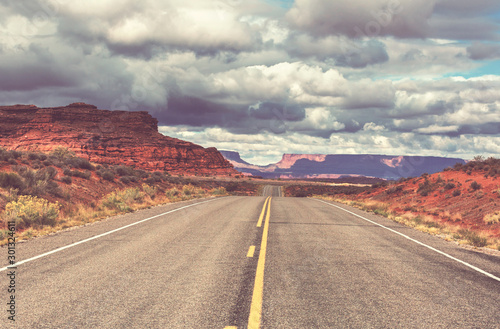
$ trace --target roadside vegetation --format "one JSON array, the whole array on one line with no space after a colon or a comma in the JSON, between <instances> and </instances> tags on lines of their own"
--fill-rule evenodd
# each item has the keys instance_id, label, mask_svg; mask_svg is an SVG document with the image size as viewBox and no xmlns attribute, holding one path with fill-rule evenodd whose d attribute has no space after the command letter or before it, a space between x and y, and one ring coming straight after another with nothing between
<instances>
[{"instance_id":1,"label":"roadside vegetation","mask_svg":"<svg viewBox=\"0 0 500 329\"><path fill-rule=\"evenodd\" d=\"M363 210L375 213L424 232L440 236L447 240L476 247L484 247L500 250L500 159L477 157L466 164L458 164L443 171L432 175L424 174L419 177L403 178L397 181L373 184L371 189L358 193L352 194L350 190L343 194L338 191L331 193L316 193L314 197L345 203Z\"/></svg>"},{"instance_id":2,"label":"roadside vegetation","mask_svg":"<svg viewBox=\"0 0 500 329\"><path fill-rule=\"evenodd\" d=\"M257 185L241 180L219 179L215 177L185 177L181 175L172 176L167 172L158 171L150 172L126 166L112 166L92 163L85 159L80 158L66 148L59 147L50 153L11 151L0 148L0 246L7 242L6 222L16 221L17 239L22 240L59 231L70 227L84 225L112 216L167 203L183 201L200 198L230 195L254 195L258 189Z\"/></svg>"}]
</instances>

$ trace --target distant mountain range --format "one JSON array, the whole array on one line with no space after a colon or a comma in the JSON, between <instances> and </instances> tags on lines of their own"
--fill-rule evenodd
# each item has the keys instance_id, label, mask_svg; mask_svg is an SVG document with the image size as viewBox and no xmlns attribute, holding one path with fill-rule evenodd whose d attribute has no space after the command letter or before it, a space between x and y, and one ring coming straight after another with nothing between
<instances>
[{"instance_id":1,"label":"distant mountain range","mask_svg":"<svg viewBox=\"0 0 500 329\"><path fill-rule=\"evenodd\" d=\"M402 156L380 155L353 155L331 154L284 154L279 162L265 166L260 166L251 164L242 159L237 151L220 151L225 158L234 165L235 169L245 174L267 178L326 178L331 179L343 177L354 177L361 176L388 179L398 179L404 177L414 177L426 173L432 174L459 163L465 164L464 159L456 158L435 157L425 156Z\"/></svg>"}]
</instances>

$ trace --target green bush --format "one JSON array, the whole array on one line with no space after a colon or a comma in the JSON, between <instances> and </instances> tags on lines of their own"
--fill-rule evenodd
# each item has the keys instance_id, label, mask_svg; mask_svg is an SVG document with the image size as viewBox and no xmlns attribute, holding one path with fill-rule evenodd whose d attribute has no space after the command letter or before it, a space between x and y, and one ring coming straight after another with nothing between
<instances>
[{"instance_id":1,"label":"green bush","mask_svg":"<svg viewBox=\"0 0 500 329\"><path fill-rule=\"evenodd\" d=\"M221 188L214 188L209 192L213 195L223 195L227 194L227 192L225 188L223 187L219 187Z\"/></svg>"},{"instance_id":2,"label":"green bush","mask_svg":"<svg viewBox=\"0 0 500 329\"><path fill-rule=\"evenodd\" d=\"M487 245L487 239L483 237L480 237L477 233L464 229L462 229L458 231L458 232L461 236L467 240L471 245L478 247L483 247Z\"/></svg>"},{"instance_id":3,"label":"green bush","mask_svg":"<svg viewBox=\"0 0 500 329\"><path fill-rule=\"evenodd\" d=\"M107 170L103 172L101 176L104 180L110 181L114 181L115 177L115 176L112 171Z\"/></svg>"},{"instance_id":4,"label":"green bush","mask_svg":"<svg viewBox=\"0 0 500 329\"><path fill-rule=\"evenodd\" d=\"M179 197L181 193L176 187L170 189L165 192L166 196L170 199L174 199Z\"/></svg>"},{"instance_id":5,"label":"green bush","mask_svg":"<svg viewBox=\"0 0 500 329\"><path fill-rule=\"evenodd\" d=\"M195 192L195 187L193 185L189 184L190 185L184 185L182 189L183 194L187 196L190 196L194 194Z\"/></svg>"},{"instance_id":6,"label":"green bush","mask_svg":"<svg viewBox=\"0 0 500 329\"><path fill-rule=\"evenodd\" d=\"M458 189L457 189L453 191L452 194L454 197L461 195L461 191Z\"/></svg>"},{"instance_id":7,"label":"green bush","mask_svg":"<svg viewBox=\"0 0 500 329\"><path fill-rule=\"evenodd\" d=\"M477 190L481 189L481 184L480 184L475 181L473 181L470 186L473 190Z\"/></svg>"},{"instance_id":8,"label":"green bush","mask_svg":"<svg viewBox=\"0 0 500 329\"><path fill-rule=\"evenodd\" d=\"M73 177L77 177L82 178L87 180L90 179L91 175L91 172L89 171L81 171L75 170L71 172L71 174Z\"/></svg>"},{"instance_id":9,"label":"green bush","mask_svg":"<svg viewBox=\"0 0 500 329\"><path fill-rule=\"evenodd\" d=\"M132 210L131 204L143 202L145 194L138 188L129 188L123 190L115 191L105 196L102 202L103 206L112 209L116 209L123 212L123 211L128 212Z\"/></svg>"},{"instance_id":10,"label":"green bush","mask_svg":"<svg viewBox=\"0 0 500 329\"><path fill-rule=\"evenodd\" d=\"M71 184L72 182L72 178L69 176L63 176L61 179L62 182L66 184Z\"/></svg>"},{"instance_id":11,"label":"green bush","mask_svg":"<svg viewBox=\"0 0 500 329\"><path fill-rule=\"evenodd\" d=\"M129 177L130 176L122 176L121 178L120 176L120 181L124 183L125 184L129 184L131 181Z\"/></svg>"},{"instance_id":12,"label":"green bush","mask_svg":"<svg viewBox=\"0 0 500 329\"><path fill-rule=\"evenodd\" d=\"M444 188L445 190L449 190L454 188L457 186L453 183L449 182L445 184Z\"/></svg>"},{"instance_id":13,"label":"green bush","mask_svg":"<svg viewBox=\"0 0 500 329\"><path fill-rule=\"evenodd\" d=\"M165 180L166 180L166 175L164 173L156 171L157 172L153 172L151 176L155 181L156 182L161 182Z\"/></svg>"},{"instance_id":14,"label":"green bush","mask_svg":"<svg viewBox=\"0 0 500 329\"><path fill-rule=\"evenodd\" d=\"M45 199L34 196L27 195L25 196L20 196L17 201L12 201L7 204L4 215L6 221L14 220L19 228L26 228L32 226L54 225L59 214L60 206L58 203L51 203Z\"/></svg>"},{"instance_id":15,"label":"green bush","mask_svg":"<svg viewBox=\"0 0 500 329\"><path fill-rule=\"evenodd\" d=\"M66 158L65 163L68 165L74 168L90 170L92 171L96 169L95 168L88 160L82 158L76 157L71 157L67 159Z\"/></svg>"},{"instance_id":16,"label":"green bush","mask_svg":"<svg viewBox=\"0 0 500 329\"><path fill-rule=\"evenodd\" d=\"M114 168L116 169L115 170L117 174L117 175L122 176L134 176L134 169L130 167L126 166L118 166Z\"/></svg>"},{"instance_id":17,"label":"green bush","mask_svg":"<svg viewBox=\"0 0 500 329\"><path fill-rule=\"evenodd\" d=\"M5 188L17 189L17 190L21 191L25 188L25 184L21 176L16 173L0 173L0 187Z\"/></svg>"},{"instance_id":18,"label":"green bush","mask_svg":"<svg viewBox=\"0 0 500 329\"><path fill-rule=\"evenodd\" d=\"M57 146L50 154L50 155L60 161L64 161L67 158L74 157L75 155L75 153L67 148L68 147Z\"/></svg>"},{"instance_id":19,"label":"green bush","mask_svg":"<svg viewBox=\"0 0 500 329\"><path fill-rule=\"evenodd\" d=\"M156 186L152 186L147 184L142 184L142 188L145 193L152 199L154 199L157 193L157 188Z\"/></svg>"}]
</instances>

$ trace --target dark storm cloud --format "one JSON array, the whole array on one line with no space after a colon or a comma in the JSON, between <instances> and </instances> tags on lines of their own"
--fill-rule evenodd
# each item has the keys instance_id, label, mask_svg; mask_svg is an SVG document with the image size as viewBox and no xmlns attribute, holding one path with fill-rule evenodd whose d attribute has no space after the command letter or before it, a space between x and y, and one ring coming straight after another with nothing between
<instances>
[{"instance_id":1,"label":"dark storm cloud","mask_svg":"<svg viewBox=\"0 0 500 329\"><path fill-rule=\"evenodd\" d=\"M171 95L168 99L168 103L166 108L159 111L155 115L159 120L160 125L174 126L177 125L184 125L198 127L223 127L231 131L241 133L257 133L270 126L266 121L249 115L246 110L247 106L226 105L214 103L209 101L194 97L182 95Z\"/></svg>"},{"instance_id":2,"label":"dark storm cloud","mask_svg":"<svg viewBox=\"0 0 500 329\"><path fill-rule=\"evenodd\" d=\"M366 42L349 40L345 38L336 38L326 37L328 38L313 37L303 34L292 34L285 43L285 48L289 54L303 59L314 58L320 61L324 61L333 60L336 65L357 68L363 68L369 65L387 62L389 58L385 46L382 42L375 40L370 40Z\"/></svg>"},{"instance_id":3,"label":"dark storm cloud","mask_svg":"<svg viewBox=\"0 0 500 329\"><path fill-rule=\"evenodd\" d=\"M436 16L436 18L430 21L429 28L428 37L447 39L464 40L498 40L498 23L495 22L483 17L479 18L464 18L458 19L454 17L442 17Z\"/></svg>"},{"instance_id":4,"label":"dark storm cloud","mask_svg":"<svg viewBox=\"0 0 500 329\"><path fill-rule=\"evenodd\" d=\"M468 0L441 0L436 3L435 9L435 13L442 15L460 17L474 16L483 15L488 15L493 12L500 10L500 3L496 0L476 0L472 1Z\"/></svg>"},{"instance_id":5,"label":"dark storm cloud","mask_svg":"<svg viewBox=\"0 0 500 329\"><path fill-rule=\"evenodd\" d=\"M293 104L283 104L272 102L263 102L253 106L249 106L249 115L255 118L265 120L270 120L278 118L287 121L299 121L305 119L305 112L304 107Z\"/></svg>"},{"instance_id":6,"label":"dark storm cloud","mask_svg":"<svg viewBox=\"0 0 500 329\"><path fill-rule=\"evenodd\" d=\"M342 0L333 2L328 0L297 0L287 16L291 24L316 36L337 35L341 34L352 38L375 37L386 35L391 35L404 38L418 38L426 36L428 19L432 16L435 1L423 0L377 0L368 2L360 0Z\"/></svg>"},{"instance_id":7,"label":"dark storm cloud","mask_svg":"<svg viewBox=\"0 0 500 329\"><path fill-rule=\"evenodd\" d=\"M365 37L374 38L381 36L392 36L400 38L443 38L473 40L498 40L498 22L487 15L492 12L500 10L499 1L489 0L480 0L479 3L461 0L377 0L368 2L360 0L342 0L333 2L328 0L297 0L287 16L291 24L297 28L316 36L345 35L351 38L361 38Z\"/></svg>"},{"instance_id":8,"label":"dark storm cloud","mask_svg":"<svg viewBox=\"0 0 500 329\"><path fill-rule=\"evenodd\" d=\"M468 57L474 60L495 59L500 58L500 44L490 44L475 42L471 46L467 47L467 53Z\"/></svg>"}]
</instances>

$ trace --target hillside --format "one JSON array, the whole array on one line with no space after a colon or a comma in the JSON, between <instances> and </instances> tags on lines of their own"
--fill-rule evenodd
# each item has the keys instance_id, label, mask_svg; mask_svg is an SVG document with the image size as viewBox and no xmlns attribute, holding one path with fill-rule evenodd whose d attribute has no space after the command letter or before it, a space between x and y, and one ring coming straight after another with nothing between
<instances>
[{"instance_id":1,"label":"hillside","mask_svg":"<svg viewBox=\"0 0 500 329\"><path fill-rule=\"evenodd\" d=\"M229 194L238 195L256 195L259 186L238 178L216 177L174 176L166 172L144 170L122 165L99 165L78 157L66 148L59 147L50 153L10 151L0 148L0 244L6 241L6 222L11 219L15 220L19 239L57 231L68 227L89 223L114 214L132 211L154 205L191 199L195 198Z\"/></svg>"},{"instance_id":2,"label":"hillside","mask_svg":"<svg viewBox=\"0 0 500 329\"><path fill-rule=\"evenodd\" d=\"M279 162L265 166L253 165L243 160L237 152L229 151L221 151L222 155L233 164L236 170L246 174L268 178L318 178L325 179L332 178L365 176L393 180L405 177L414 177L426 173L434 173L442 170L457 163L465 164L464 159L423 156L402 156L380 155L353 155L331 154L284 154Z\"/></svg>"},{"instance_id":3,"label":"hillside","mask_svg":"<svg viewBox=\"0 0 500 329\"><path fill-rule=\"evenodd\" d=\"M431 174L424 174L416 178L402 179L392 185L380 184L376 188L352 195L345 194L335 196L334 198L365 209L374 211L413 226L421 226L430 231L443 229L449 233L451 238L470 235L469 239L476 239L472 244L479 246L489 245L500 249L500 160L491 158L487 160L479 158L466 164L458 164L442 172Z\"/></svg>"},{"instance_id":4,"label":"hillside","mask_svg":"<svg viewBox=\"0 0 500 329\"><path fill-rule=\"evenodd\" d=\"M76 103L63 107L41 108L31 105L0 106L0 146L10 150L23 150L49 152L58 146L66 147L78 156L95 163L114 165L123 164L146 170L159 170L177 174L179 173L216 175L229 175L238 174L215 148L204 148L198 145L160 134L157 127L158 121L146 112L142 111L134 112L100 110L91 104Z\"/></svg>"}]
</instances>

